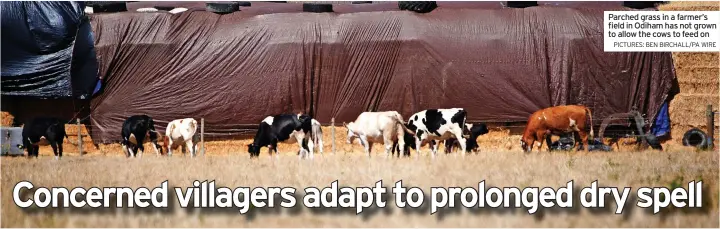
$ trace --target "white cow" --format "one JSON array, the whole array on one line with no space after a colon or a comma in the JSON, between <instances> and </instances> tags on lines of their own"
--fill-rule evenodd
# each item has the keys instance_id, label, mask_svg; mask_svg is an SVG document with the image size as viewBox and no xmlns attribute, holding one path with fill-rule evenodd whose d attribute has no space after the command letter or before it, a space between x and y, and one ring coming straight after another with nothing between
<instances>
[{"instance_id":1,"label":"white cow","mask_svg":"<svg viewBox=\"0 0 720 229\"><path fill-rule=\"evenodd\" d=\"M428 143L432 149L432 158L437 154L438 142L453 138L459 143L464 157L466 152L466 136L463 135L467 112L462 108L451 108L449 109L429 109L418 112L414 114L409 118L407 127L416 130L414 134L416 151L416 158L419 156L421 147Z\"/></svg>"},{"instance_id":2,"label":"white cow","mask_svg":"<svg viewBox=\"0 0 720 229\"><path fill-rule=\"evenodd\" d=\"M177 148L178 146L182 146L183 153L187 153L188 148L190 152L192 157L196 156L197 150L197 139L195 138L197 130L197 121L192 118L187 118L183 119L177 119L170 122L167 126L164 138L164 144L169 157L172 155L172 150Z\"/></svg>"},{"instance_id":3,"label":"white cow","mask_svg":"<svg viewBox=\"0 0 720 229\"><path fill-rule=\"evenodd\" d=\"M402 116L396 111L385 111L381 112L364 112L359 115L354 122L343 124L347 129L347 143L352 145L352 141L356 138L360 139L360 143L364 148L369 158L373 143L384 143L386 151L386 158L390 154L394 142L397 141L400 148L400 154L402 154L405 143L403 136L404 136L404 132L414 133L405 127Z\"/></svg>"}]
</instances>

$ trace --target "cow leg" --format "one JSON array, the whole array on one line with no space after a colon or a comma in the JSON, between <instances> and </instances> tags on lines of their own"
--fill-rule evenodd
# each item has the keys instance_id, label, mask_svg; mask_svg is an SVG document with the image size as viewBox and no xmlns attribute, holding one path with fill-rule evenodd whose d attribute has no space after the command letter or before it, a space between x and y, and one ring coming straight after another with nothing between
<instances>
[{"instance_id":1,"label":"cow leg","mask_svg":"<svg viewBox=\"0 0 720 229\"><path fill-rule=\"evenodd\" d=\"M62 158L63 154L63 150L62 139L60 142L56 142L58 150L58 154L59 158ZM81 151L80 153L82 153Z\"/></svg>"},{"instance_id":2,"label":"cow leg","mask_svg":"<svg viewBox=\"0 0 720 229\"><path fill-rule=\"evenodd\" d=\"M40 147L36 145L33 145L32 147L33 151L33 155L35 158L39 157L39 149Z\"/></svg>"},{"instance_id":3,"label":"cow leg","mask_svg":"<svg viewBox=\"0 0 720 229\"><path fill-rule=\"evenodd\" d=\"M186 155L187 153L188 148L186 144L186 143L182 145L181 144L181 148L183 155Z\"/></svg>"},{"instance_id":4,"label":"cow leg","mask_svg":"<svg viewBox=\"0 0 720 229\"><path fill-rule=\"evenodd\" d=\"M138 158L141 158L143 153L144 153L144 145L142 144L140 144L137 146L137 150L138 149L136 154Z\"/></svg>"},{"instance_id":5,"label":"cow leg","mask_svg":"<svg viewBox=\"0 0 720 229\"><path fill-rule=\"evenodd\" d=\"M196 155L195 146L194 148L194 143L190 140L189 140L185 142L186 147L190 152L191 157L195 157Z\"/></svg>"},{"instance_id":6,"label":"cow leg","mask_svg":"<svg viewBox=\"0 0 720 229\"><path fill-rule=\"evenodd\" d=\"M437 153L438 148L438 144L435 140L431 140L429 143L430 149L431 147L432 158L434 159Z\"/></svg>"},{"instance_id":7,"label":"cow leg","mask_svg":"<svg viewBox=\"0 0 720 229\"><path fill-rule=\"evenodd\" d=\"M362 134L359 137L359 139L361 144L364 148L365 152L368 157L371 157L370 153L371 151L371 147L372 147L368 140L366 135Z\"/></svg>"},{"instance_id":8,"label":"cow leg","mask_svg":"<svg viewBox=\"0 0 720 229\"><path fill-rule=\"evenodd\" d=\"M313 138L316 142L315 146L318 147L319 151L320 154L324 154L323 149L323 142L321 137L317 136L313 136Z\"/></svg>"},{"instance_id":9,"label":"cow leg","mask_svg":"<svg viewBox=\"0 0 720 229\"><path fill-rule=\"evenodd\" d=\"M588 142L588 136L586 132L582 131L579 131L577 132L582 142L583 146L585 152L589 152L589 147L590 149ZM579 148L578 149L579 151Z\"/></svg>"},{"instance_id":10,"label":"cow leg","mask_svg":"<svg viewBox=\"0 0 720 229\"><path fill-rule=\"evenodd\" d=\"M454 135L456 139L455 141L459 144L462 152L462 156L465 156L466 154L467 148L467 144L466 140L463 136L463 132L462 130L460 131L456 131L454 134Z\"/></svg>"},{"instance_id":11,"label":"cow leg","mask_svg":"<svg viewBox=\"0 0 720 229\"><path fill-rule=\"evenodd\" d=\"M299 147L300 153L299 157L302 159L307 154L307 150L303 147L304 143L303 141L305 136L303 135L305 134L296 133L295 135L296 141Z\"/></svg>"},{"instance_id":12,"label":"cow leg","mask_svg":"<svg viewBox=\"0 0 720 229\"><path fill-rule=\"evenodd\" d=\"M314 140L312 138L308 138L307 140L306 138L307 144L307 148L309 151L310 155L310 159L314 159L314 149L315 145L314 144Z\"/></svg>"},{"instance_id":13,"label":"cow leg","mask_svg":"<svg viewBox=\"0 0 720 229\"><path fill-rule=\"evenodd\" d=\"M444 140L444 143L443 143L445 147L445 153L448 154L453 151L452 150L453 146L454 146L453 141L448 139L449 140Z\"/></svg>"},{"instance_id":14,"label":"cow leg","mask_svg":"<svg viewBox=\"0 0 720 229\"><path fill-rule=\"evenodd\" d=\"M124 144L121 144L123 151L123 153L127 156L125 157L129 157L129 153L128 146L123 143Z\"/></svg>"},{"instance_id":15,"label":"cow leg","mask_svg":"<svg viewBox=\"0 0 720 229\"><path fill-rule=\"evenodd\" d=\"M385 151L385 158L389 158L391 153L393 141L392 138L393 137L389 134L383 136Z\"/></svg>"},{"instance_id":16,"label":"cow leg","mask_svg":"<svg viewBox=\"0 0 720 229\"><path fill-rule=\"evenodd\" d=\"M538 151L541 151L543 143L543 141L541 140L545 139L545 131L537 131L536 134L535 139L537 140L538 144Z\"/></svg>"},{"instance_id":17,"label":"cow leg","mask_svg":"<svg viewBox=\"0 0 720 229\"><path fill-rule=\"evenodd\" d=\"M137 149L137 147L135 146L130 147L128 148L129 156L132 158L136 157L135 156L135 152Z\"/></svg>"},{"instance_id":18,"label":"cow leg","mask_svg":"<svg viewBox=\"0 0 720 229\"><path fill-rule=\"evenodd\" d=\"M545 141L548 148L548 151L552 151L552 143L551 139L552 135L550 134L546 134L545 137Z\"/></svg>"},{"instance_id":19,"label":"cow leg","mask_svg":"<svg viewBox=\"0 0 720 229\"><path fill-rule=\"evenodd\" d=\"M416 159L419 159L420 153L421 155L421 151L422 145L421 144L423 140L420 136L415 136L416 148Z\"/></svg>"}]
</instances>

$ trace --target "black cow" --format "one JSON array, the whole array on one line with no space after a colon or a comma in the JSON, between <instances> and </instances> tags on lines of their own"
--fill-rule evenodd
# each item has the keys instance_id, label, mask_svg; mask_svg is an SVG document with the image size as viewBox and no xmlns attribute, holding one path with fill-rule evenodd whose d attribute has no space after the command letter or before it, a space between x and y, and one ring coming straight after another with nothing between
<instances>
[{"instance_id":1,"label":"black cow","mask_svg":"<svg viewBox=\"0 0 720 229\"><path fill-rule=\"evenodd\" d=\"M38 117L24 124L22 132L23 145L18 145L18 148L26 148L28 153L27 157L38 157L40 145L50 145L52 148L56 159L62 158L63 148L62 144L64 138L68 138L65 131L64 122L59 119L50 117Z\"/></svg>"},{"instance_id":2,"label":"black cow","mask_svg":"<svg viewBox=\"0 0 720 229\"><path fill-rule=\"evenodd\" d=\"M135 157L136 153L138 157L141 157L144 150L143 144L149 140L152 142L157 155L161 155L162 150L158 142L158 135L155 129L153 119L146 115L135 115L127 118L123 124L121 133L122 137L121 145L122 145L124 153L129 157Z\"/></svg>"},{"instance_id":3,"label":"black cow","mask_svg":"<svg viewBox=\"0 0 720 229\"><path fill-rule=\"evenodd\" d=\"M469 138L466 139L466 152L470 152L472 151L476 152L479 147L477 143L477 137L489 133L489 131L486 125L482 123L474 125L472 124L465 124L466 128L465 131L469 131ZM446 148L445 152L448 153L452 152L452 148L456 145L459 145L456 139L452 138L445 141L445 148Z\"/></svg>"},{"instance_id":4,"label":"black cow","mask_svg":"<svg viewBox=\"0 0 720 229\"><path fill-rule=\"evenodd\" d=\"M291 143L298 143L301 159L304 153L309 152L311 160L314 156L314 139L320 134L313 130L313 120L311 116L304 114L280 114L273 116L268 116L261 121L253 143L247 145L251 157L258 157L262 147L268 147L271 155L274 149L276 157L278 157L277 142Z\"/></svg>"}]
</instances>

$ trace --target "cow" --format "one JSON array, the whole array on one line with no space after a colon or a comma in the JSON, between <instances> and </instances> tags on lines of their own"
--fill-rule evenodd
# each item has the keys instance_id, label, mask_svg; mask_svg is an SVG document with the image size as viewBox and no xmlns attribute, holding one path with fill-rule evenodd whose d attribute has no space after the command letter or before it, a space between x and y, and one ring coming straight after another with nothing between
<instances>
[{"instance_id":1,"label":"cow","mask_svg":"<svg viewBox=\"0 0 720 229\"><path fill-rule=\"evenodd\" d=\"M551 135L560 135L566 133L577 133L584 146L588 146L588 134L586 131L587 124L586 123L589 119L590 131L589 135L592 140L593 136L592 115L590 109L581 105L564 105L560 106L551 107L539 110L533 113L529 118L521 139L521 147L526 152L531 152L534 143L538 141L538 149L542 148L542 139L546 141L549 150L551 150ZM577 144L578 150L582 147L580 144ZM589 147L584 147L587 153Z\"/></svg>"},{"instance_id":2,"label":"cow","mask_svg":"<svg viewBox=\"0 0 720 229\"><path fill-rule=\"evenodd\" d=\"M418 112L412 115L407 122L407 128L414 132L415 145L417 154L415 158L419 157L421 147L429 143L432 150L433 159L437 153L437 142L453 138L457 139L464 156L466 152L466 140L463 134L465 127L467 112L462 108L450 108L448 109L429 109Z\"/></svg>"},{"instance_id":3,"label":"cow","mask_svg":"<svg viewBox=\"0 0 720 229\"><path fill-rule=\"evenodd\" d=\"M254 138L253 143L247 145L251 158L258 157L262 147L268 147L271 155L274 150L277 159L280 153L277 150L277 143L280 142L292 144L296 142L299 146L299 154L301 159L308 154L310 159L314 159L314 146L316 142L321 143L321 141L314 140L314 138L321 138L322 133L318 121L313 122L313 118L305 114L278 114L280 115L268 116L262 120Z\"/></svg>"},{"instance_id":4,"label":"cow","mask_svg":"<svg viewBox=\"0 0 720 229\"><path fill-rule=\"evenodd\" d=\"M64 123L59 119L51 117L38 117L26 122L23 127L22 136L23 145L16 146L21 149L27 149L27 157L29 158L33 157L37 158L39 154L39 145L49 145L52 147L56 160L58 160L62 157L63 151L63 141L65 137L69 139L65 131Z\"/></svg>"},{"instance_id":5,"label":"cow","mask_svg":"<svg viewBox=\"0 0 720 229\"><path fill-rule=\"evenodd\" d=\"M477 143L477 137L489 133L489 131L486 124L481 123L476 125L472 124L465 124L465 131L469 132L469 138L467 138L466 149L467 152L473 152L477 153L479 146ZM457 140L453 138L445 140L445 143L444 143L446 150L445 149L446 154L452 152L452 148L456 145L460 145Z\"/></svg>"},{"instance_id":6,"label":"cow","mask_svg":"<svg viewBox=\"0 0 720 229\"><path fill-rule=\"evenodd\" d=\"M353 140L357 138L365 150L365 152L370 158L370 154L373 143L384 143L385 149L386 157L391 153L391 149L399 142L400 148L404 147L405 143L403 136L406 133L412 134L413 132L404 125L403 117L396 111L382 111L378 112L362 112L355 120L347 124L343 122L343 124L347 129L347 143L352 144ZM400 154L404 151L400 150Z\"/></svg>"},{"instance_id":7,"label":"cow","mask_svg":"<svg viewBox=\"0 0 720 229\"><path fill-rule=\"evenodd\" d=\"M158 156L162 153L162 149L158 143L158 134L155 129L153 119L146 115L134 115L127 118L122 125L121 135L122 139L121 144L127 157L142 157L144 150L143 144L149 140L152 144L155 151Z\"/></svg>"},{"instance_id":8,"label":"cow","mask_svg":"<svg viewBox=\"0 0 720 229\"><path fill-rule=\"evenodd\" d=\"M168 156L172 156L172 150L177 149L180 145L184 154L189 150L191 157L196 156L197 152L197 143L198 141L196 133L197 133L197 121L192 118L187 118L183 119L177 119L172 121L167 125L165 133L163 138L164 142L163 151L167 152Z\"/></svg>"},{"instance_id":9,"label":"cow","mask_svg":"<svg viewBox=\"0 0 720 229\"><path fill-rule=\"evenodd\" d=\"M312 133L311 138L313 142L315 147L318 147L320 155L321 154L323 154L323 139L322 141L323 135L321 124L316 119L312 119ZM300 153L299 151L298 154Z\"/></svg>"}]
</instances>

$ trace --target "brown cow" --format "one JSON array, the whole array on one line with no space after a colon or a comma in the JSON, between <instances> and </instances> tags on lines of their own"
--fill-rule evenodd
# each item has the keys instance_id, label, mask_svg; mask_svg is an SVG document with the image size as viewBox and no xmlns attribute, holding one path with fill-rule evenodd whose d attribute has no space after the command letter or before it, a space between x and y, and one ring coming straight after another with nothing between
<instances>
[{"instance_id":1,"label":"brown cow","mask_svg":"<svg viewBox=\"0 0 720 229\"><path fill-rule=\"evenodd\" d=\"M551 144L550 137L552 134L557 135L564 133L577 132L583 144L585 151L588 151L588 137L586 131L586 117L590 122L590 138L593 138L592 116L590 111L587 107L580 105L567 105L563 106L559 106L542 109L535 112L529 117L528 122L523 134L521 141L521 146L525 152L530 152L536 140L540 143L538 149L542 148L542 140L545 139L549 148ZM579 143L576 147L580 147Z\"/></svg>"}]
</instances>

